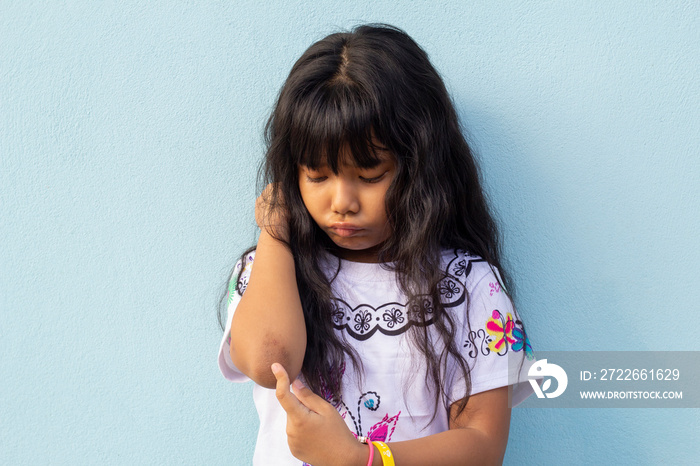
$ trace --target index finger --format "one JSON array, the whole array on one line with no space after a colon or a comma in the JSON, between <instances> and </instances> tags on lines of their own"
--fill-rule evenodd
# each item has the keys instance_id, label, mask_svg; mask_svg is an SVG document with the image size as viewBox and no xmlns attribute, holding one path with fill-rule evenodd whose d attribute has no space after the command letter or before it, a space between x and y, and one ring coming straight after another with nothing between
<instances>
[{"instance_id":1,"label":"index finger","mask_svg":"<svg viewBox=\"0 0 700 466\"><path fill-rule=\"evenodd\" d=\"M291 391L289 377L286 371L282 365L278 363L273 363L271 369L276 378L276 396L282 407L288 414L308 413L309 411L298 399Z\"/></svg>"}]
</instances>

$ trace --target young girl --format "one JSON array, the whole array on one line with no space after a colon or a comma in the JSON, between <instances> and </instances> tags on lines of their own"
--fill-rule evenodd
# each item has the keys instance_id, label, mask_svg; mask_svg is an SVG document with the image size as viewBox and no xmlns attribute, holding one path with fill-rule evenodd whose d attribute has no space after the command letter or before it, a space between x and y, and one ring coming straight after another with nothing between
<instances>
[{"instance_id":1,"label":"young girl","mask_svg":"<svg viewBox=\"0 0 700 466\"><path fill-rule=\"evenodd\" d=\"M333 34L312 45L293 66L266 127L265 189L256 202L256 220L261 230L258 245L245 253L234 269L227 299L228 316L218 362L224 376L233 382L253 381L260 426L254 457L256 465L441 465L501 463L506 448L511 408L530 394L529 384L514 384L525 380L532 358L530 346L506 289L510 289L500 260L497 230L480 184L477 167L460 128L456 113L442 80L425 53L405 32L387 25L363 25L348 33Z\"/></svg>"}]
</instances>

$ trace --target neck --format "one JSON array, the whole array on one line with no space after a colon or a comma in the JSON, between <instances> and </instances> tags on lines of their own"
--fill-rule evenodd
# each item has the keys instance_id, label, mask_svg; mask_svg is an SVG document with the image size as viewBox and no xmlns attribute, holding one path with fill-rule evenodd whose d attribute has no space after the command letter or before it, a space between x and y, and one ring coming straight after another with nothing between
<instances>
[{"instance_id":1,"label":"neck","mask_svg":"<svg viewBox=\"0 0 700 466\"><path fill-rule=\"evenodd\" d=\"M380 250L381 250L382 244L367 249L358 251L341 248L335 246L329 251L335 256L347 261L363 263L380 263L378 255Z\"/></svg>"}]
</instances>

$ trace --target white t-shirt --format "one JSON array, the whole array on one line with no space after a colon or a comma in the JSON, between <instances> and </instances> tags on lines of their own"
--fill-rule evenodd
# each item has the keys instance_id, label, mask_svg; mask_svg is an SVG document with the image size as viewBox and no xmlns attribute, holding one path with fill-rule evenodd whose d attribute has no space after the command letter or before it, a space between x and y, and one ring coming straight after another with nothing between
<instances>
[{"instance_id":1,"label":"white t-shirt","mask_svg":"<svg viewBox=\"0 0 700 466\"><path fill-rule=\"evenodd\" d=\"M336 333L355 348L364 366L363 386L358 387L358 377L351 362L347 361L338 371L342 374L342 400L329 400L338 410L351 431L358 435L387 442L415 439L448 430L448 406L465 396L465 385L456 364L448 365L446 386L447 398L441 396L437 416L430 422L435 410L435 396L426 386L425 365L422 355L409 341L409 328L415 324L414 311L416 305L423 306L430 313L431 301L427 299L409 304L400 289L394 272L382 268L381 264L341 261L341 270L331 285L335 299L332 317ZM527 380L528 369L535 362L521 322L515 319L511 304L487 262L478 257L468 255L462 251L446 250L442 256L442 264L448 275L440 284L441 298L457 327L457 346L470 366L471 394L514 384L512 406L518 405L533 392ZM255 385L252 395L261 421L254 456L254 465L303 465L290 454L286 436L286 415L275 396L275 391ZM240 298L231 285L230 287L227 326L220 346L219 367L225 378L234 382L244 382L250 380L235 367L230 357L230 327L232 317ZM240 273L240 261L234 274L239 277L244 293L254 260L254 252L248 255L246 268ZM339 259L330 255L324 255L323 265L328 277L332 277ZM469 298L469 312L471 331L466 327L467 290ZM440 340L435 332L436 350Z\"/></svg>"}]
</instances>

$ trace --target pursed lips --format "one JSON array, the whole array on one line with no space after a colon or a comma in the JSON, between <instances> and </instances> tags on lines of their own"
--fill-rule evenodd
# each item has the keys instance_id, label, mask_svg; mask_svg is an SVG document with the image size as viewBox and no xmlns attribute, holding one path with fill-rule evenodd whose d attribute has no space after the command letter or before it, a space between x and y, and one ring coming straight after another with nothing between
<instances>
[{"instance_id":1,"label":"pursed lips","mask_svg":"<svg viewBox=\"0 0 700 466\"><path fill-rule=\"evenodd\" d=\"M330 227L336 234L340 236L347 237L352 236L362 230L362 228L356 226L351 224L343 223L333 223Z\"/></svg>"}]
</instances>

